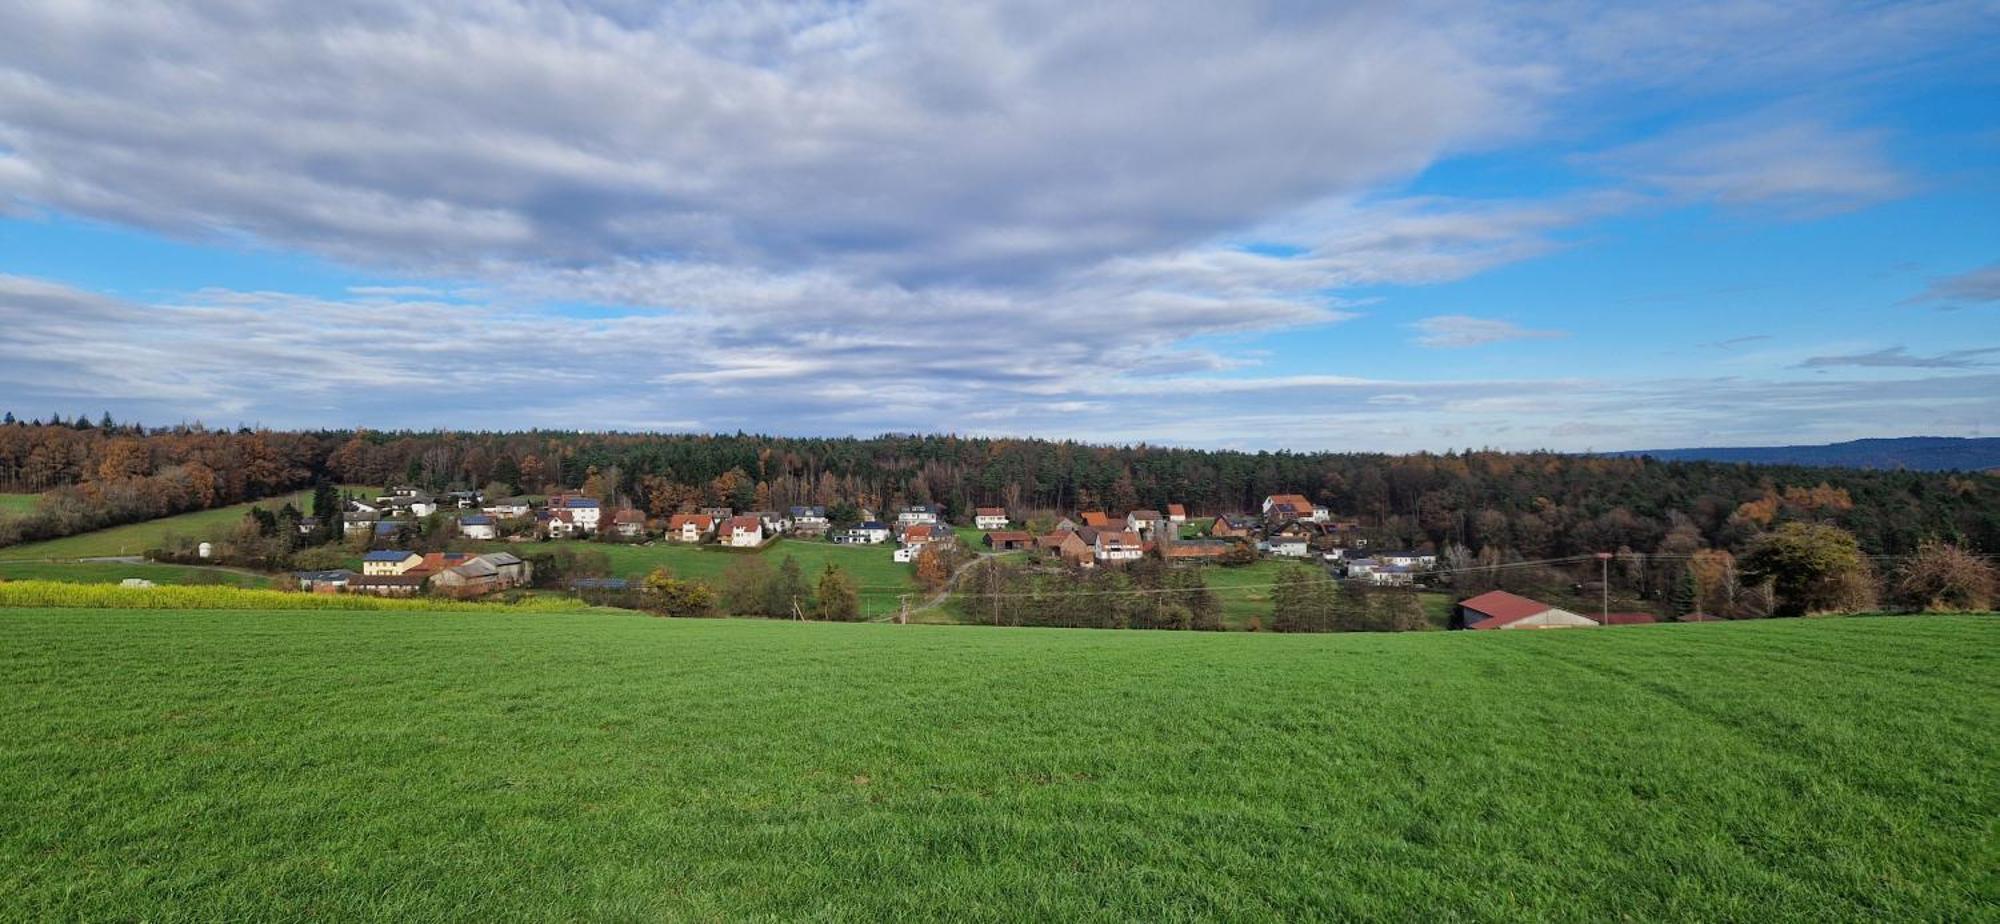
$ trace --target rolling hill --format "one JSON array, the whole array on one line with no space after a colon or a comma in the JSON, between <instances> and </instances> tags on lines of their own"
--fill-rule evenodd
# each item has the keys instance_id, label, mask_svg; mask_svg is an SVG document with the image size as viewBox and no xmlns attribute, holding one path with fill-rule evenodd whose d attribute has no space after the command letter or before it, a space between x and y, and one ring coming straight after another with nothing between
<instances>
[{"instance_id":1,"label":"rolling hill","mask_svg":"<svg viewBox=\"0 0 2000 924\"><path fill-rule=\"evenodd\" d=\"M1900 437L1864 439L1821 445L1692 448L1614 452L1603 454L1616 457L1646 456L1665 461L1699 461L1927 471L1985 471L2000 468L2000 438Z\"/></svg>"}]
</instances>

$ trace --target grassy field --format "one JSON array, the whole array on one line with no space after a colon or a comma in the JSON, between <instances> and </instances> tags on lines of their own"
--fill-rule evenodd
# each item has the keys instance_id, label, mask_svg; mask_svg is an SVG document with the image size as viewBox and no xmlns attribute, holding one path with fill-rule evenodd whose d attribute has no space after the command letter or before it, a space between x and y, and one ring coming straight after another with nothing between
<instances>
[{"instance_id":1,"label":"grassy field","mask_svg":"<svg viewBox=\"0 0 2000 924\"><path fill-rule=\"evenodd\" d=\"M787 555L796 559L809 582L815 582L829 561L844 570L863 590L864 611L877 615L894 611L898 606L897 593L916 593L913 565L893 562L893 545L848 546L815 540L780 539L754 552L711 546L699 546L658 541L646 546L575 542L569 544L571 548L601 550L608 556L614 577L639 578L664 565L679 577L705 580L718 584L727 567L745 555L762 555L775 569ZM532 544L486 543L482 547L524 554L561 543Z\"/></svg>"},{"instance_id":2,"label":"grassy field","mask_svg":"<svg viewBox=\"0 0 2000 924\"><path fill-rule=\"evenodd\" d=\"M165 585L217 583L243 587L269 587L272 578L217 569L151 563L139 564L63 562L0 562L0 579L15 581L32 580L90 583L117 583L127 578L141 578Z\"/></svg>"},{"instance_id":3,"label":"grassy field","mask_svg":"<svg viewBox=\"0 0 2000 924\"><path fill-rule=\"evenodd\" d=\"M231 528L253 507L260 506L275 511L289 501L302 510L309 510L312 491L302 491L297 494L141 522L57 539L0 548L0 561L19 560L67 559L137 555L160 545L167 535L200 536ZM367 493L373 488L347 488Z\"/></svg>"},{"instance_id":4,"label":"grassy field","mask_svg":"<svg viewBox=\"0 0 2000 924\"><path fill-rule=\"evenodd\" d=\"M24 514L30 512L38 502L40 495L36 494L16 493L0 493L0 515L11 514Z\"/></svg>"},{"instance_id":5,"label":"grassy field","mask_svg":"<svg viewBox=\"0 0 2000 924\"><path fill-rule=\"evenodd\" d=\"M1269 636L660 620L616 615L161 613L0 610L0 919L767 920L1392 919L1991 919L2000 806L2000 621L1990 617L1872 618L1643 627L1624 630L1380 636Z\"/></svg>"}]
</instances>

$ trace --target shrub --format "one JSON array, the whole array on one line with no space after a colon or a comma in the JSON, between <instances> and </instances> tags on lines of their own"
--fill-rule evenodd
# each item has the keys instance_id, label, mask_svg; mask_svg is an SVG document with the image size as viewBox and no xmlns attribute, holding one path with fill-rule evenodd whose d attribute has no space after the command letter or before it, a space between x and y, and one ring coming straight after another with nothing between
<instances>
[{"instance_id":1,"label":"shrub","mask_svg":"<svg viewBox=\"0 0 2000 924\"><path fill-rule=\"evenodd\" d=\"M1991 608L1995 597L1996 579L1994 567L1981 558L1951 544L1926 540L1897 573L1893 588L1893 597L1898 604L1918 611L1983 611Z\"/></svg>"}]
</instances>

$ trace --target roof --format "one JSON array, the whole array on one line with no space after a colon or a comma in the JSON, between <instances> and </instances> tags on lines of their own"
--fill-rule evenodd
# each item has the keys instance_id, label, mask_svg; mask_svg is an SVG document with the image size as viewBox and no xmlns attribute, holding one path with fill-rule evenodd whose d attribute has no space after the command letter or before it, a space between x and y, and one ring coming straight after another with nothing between
<instances>
[{"instance_id":1,"label":"roof","mask_svg":"<svg viewBox=\"0 0 2000 924\"><path fill-rule=\"evenodd\" d=\"M1004 507L977 507L975 511L976 516L1007 516Z\"/></svg>"},{"instance_id":2,"label":"roof","mask_svg":"<svg viewBox=\"0 0 2000 924\"><path fill-rule=\"evenodd\" d=\"M595 498L573 497L564 499L563 506L567 508L596 508L600 506L600 502Z\"/></svg>"},{"instance_id":3,"label":"roof","mask_svg":"<svg viewBox=\"0 0 2000 924\"><path fill-rule=\"evenodd\" d=\"M1140 545L1142 541L1137 533L1129 531L1115 531L1108 530L1097 533L1097 541L1098 545L1115 544L1135 546Z\"/></svg>"},{"instance_id":4,"label":"roof","mask_svg":"<svg viewBox=\"0 0 2000 924\"><path fill-rule=\"evenodd\" d=\"M689 524L695 525L698 529L706 530L713 524L714 518L705 514L675 514L669 518L669 530L679 530Z\"/></svg>"},{"instance_id":5,"label":"roof","mask_svg":"<svg viewBox=\"0 0 2000 924\"><path fill-rule=\"evenodd\" d=\"M1028 542L1033 541L1034 536L1024 531L1009 531L993 531L986 535L987 540L992 543L1009 542Z\"/></svg>"},{"instance_id":6,"label":"roof","mask_svg":"<svg viewBox=\"0 0 2000 924\"><path fill-rule=\"evenodd\" d=\"M454 573L467 577L487 577L496 576L499 568L493 563L482 558L475 558L450 569Z\"/></svg>"},{"instance_id":7,"label":"roof","mask_svg":"<svg viewBox=\"0 0 2000 924\"><path fill-rule=\"evenodd\" d=\"M388 562L400 562L419 554L414 552L403 550L379 550L367 552L363 557L363 561Z\"/></svg>"},{"instance_id":8,"label":"roof","mask_svg":"<svg viewBox=\"0 0 2000 924\"><path fill-rule=\"evenodd\" d=\"M427 575L356 575L349 580L350 586L397 586L420 587L427 581Z\"/></svg>"},{"instance_id":9,"label":"roof","mask_svg":"<svg viewBox=\"0 0 2000 924\"><path fill-rule=\"evenodd\" d=\"M1107 525L1109 521L1108 516L1101 511L1086 511L1079 514L1086 525L1093 526L1100 526Z\"/></svg>"},{"instance_id":10,"label":"roof","mask_svg":"<svg viewBox=\"0 0 2000 924\"><path fill-rule=\"evenodd\" d=\"M613 523L642 523L646 520L643 513L635 509L628 508L620 510L613 515Z\"/></svg>"},{"instance_id":11,"label":"roof","mask_svg":"<svg viewBox=\"0 0 2000 924\"><path fill-rule=\"evenodd\" d=\"M799 506L792 506L789 510L790 515L794 517L823 517L825 514L825 508L821 506L805 505Z\"/></svg>"},{"instance_id":12,"label":"roof","mask_svg":"<svg viewBox=\"0 0 2000 924\"><path fill-rule=\"evenodd\" d=\"M511 553L505 552L486 553L478 557L498 566L505 567L524 564L520 558Z\"/></svg>"},{"instance_id":13,"label":"roof","mask_svg":"<svg viewBox=\"0 0 2000 924\"><path fill-rule=\"evenodd\" d=\"M751 530L762 531L762 521L759 517L751 515L740 515L732 517L721 525L721 529L725 534L733 533L739 530Z\"/></svg>"},{"instance_id":14,"label":"roof","mask_svg":"<svg viewBox=\"0 0 2000 924\"><path fill-rule=\"evenodd\" d=\"M300 571L292 573L295 578L304 581L322 582L327 581L341 581L348 580L354 577L354 573L345 569L337 569L335 570L309 571Z\"/></svg>"},{"instance_id":15,"label":"roof","mask_svg":"<svg viewBox=\"0 0 2000 924\"><path fill-rule=\"evenodd\" d=\"M1184 505L1176 503L1167 505L1167 513L1171 516L1186 516L1186 511Z\"/></svg>"},{"instance_id":16,"label":"roof","mask_svg":"<svg viewBox=\"0 0 2000 924\"><path fill-rule=\"evenodd\" d=\"M1289 505L1297 512L1311 512L1315 506L1312 502L1302 495L1296 494L1275 494L1266 499L1274 506L1283 505Z\"/></svg>"},{"instance_id":17,"label":"roof","mask_svg":"<svg viewBox=\"0 0 2000 924\"><path fill-rule=\"evenodd\" d=\"M492 517L482 514L475 514L461 517L459 521L462 525L491 525L495 522Z\"/></svg>"},{"instance_id":18,"label":"roof","mask_svg":"<svg viewBox=\"0 0 2000 924\"><path fill-rule=\"evenodd\" d=\"M396 532L405 525L402 521L382 521L375 524L375 529L378 534L388 534Z\"/></svg>"},{"instance_id":19,"label":"roof","mask_svg":"<svg viewBox=\"0 0 2000 924\"><path fill-rule=\"evenodd\" d=\"M1624 613L1610 613L1604 617L1606 625L1626 625L1649 624L1657 623L1658 619L1653 614L1638 612L1628 612Z\"/></svg>"},{"instance_id":20,"label":"roof","mask_svg":"<svg viewBox=\"0 0 2000 924\"><path fill-rule=\"evenodd\" d=\"M1481 628L1506 624L1554 609L1551 605L1504 591L1494 590L1459 602L1458 606L1486 618L1468 624L1468 628Z\"/></svg>"},{"instance_id":21,"label":"roof","mask_svg":"<svg viewBox=\"0 0 2000 924\"><path fill-rule=\"evenodd\" d=\"M933 537L936 528L928 524L919 524L908 527L904 532L903 537L906 542L912 539L923 539L927 540Z\"/></svg>"},{"instance_id":22,"label":"roof","mask_svg":"<svg viewBox=\"0 0 2000 924\"><path fill-rule=\"evenodd\" d=\"M1146 519L1157 520L1165 518L1158 510L1136 510L1128 513L1128 519Z\"/></svg>"},{"instance_id":23,"label":"roof","mask_svg":"<svg viewBox=\"0 0 2000 924\"><path fill-rule=\"evenodd\" d=\"M573 590L624 590L629 589L630 583L629 579L615 578L573 578L568 583L569 588Z\"/></svg>"},{"instance_id":24,"label":"roof","mask_svg":"<svg viewBox=\"0 0 2000 924\"><path fill-rule=\"evenodd\" d=\"M854 528L862 530L885 530L889 528L882 521L870 520L861 523Z\"/></svg>"}]
</instances>

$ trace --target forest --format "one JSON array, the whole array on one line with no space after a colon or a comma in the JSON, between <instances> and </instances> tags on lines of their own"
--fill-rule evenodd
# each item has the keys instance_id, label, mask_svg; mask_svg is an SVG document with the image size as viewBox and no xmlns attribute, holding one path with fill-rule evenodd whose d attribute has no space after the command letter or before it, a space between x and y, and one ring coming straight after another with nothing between
<instances>
[{"instance_id":1,"label":"forest","mask_svg":"<svg viewBox=\"0 0 2000 924\"><path fill-rule=\"evenodd\" d=\"M828 438L575 432L438 432L214 430L193 424L154 428L111 421L23 422L10 418L0 429L0 491L40 493L33 510L0 523L0 544L55 537L329 483L478 489L533 494L573 489L662 515L711 503L758 510L846 502L883 511L905 503L937 503L957 520L977 505L1002 505L1013 511L1131 510L1181 503L1195 516L1255 510L1268 493L1299 492L1370 529L1382 543L1533 560L1620 549L1646 553L1745 548L1758 536L1789 521L1827 522L1851 532L1870 555L1904 555L1931 538L1986 552L2000 551L2000 476L1737 464L1475 450L1403 455L1335 452L1250 452L941 435Z\"/></svg>"}]
</instances>

